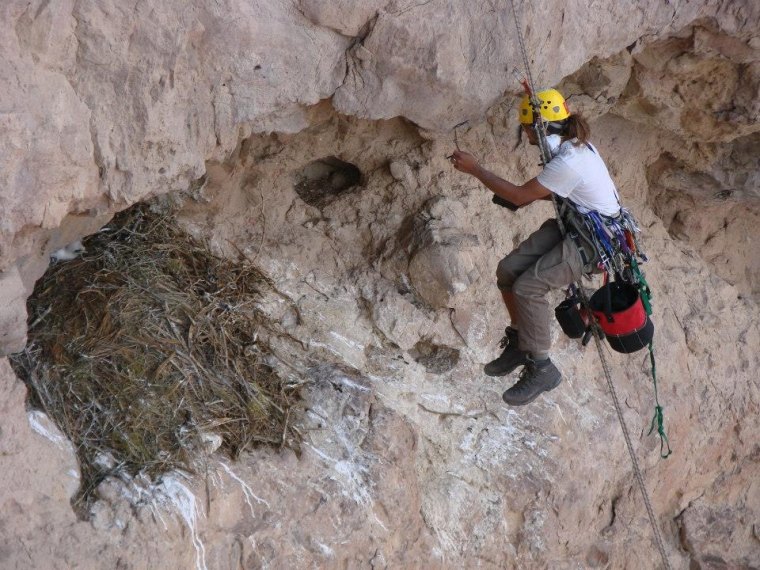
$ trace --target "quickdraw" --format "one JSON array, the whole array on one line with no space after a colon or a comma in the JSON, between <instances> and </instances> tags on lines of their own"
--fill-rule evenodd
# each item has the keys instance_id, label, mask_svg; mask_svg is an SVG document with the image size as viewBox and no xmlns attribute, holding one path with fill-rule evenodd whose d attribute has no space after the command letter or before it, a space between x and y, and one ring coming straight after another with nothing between
<instances>
[{"instance_id":1,"label":"quickdraw","mask_svg":"<svg viewBox=\"0 0 760 570\"><path fill-rule=\"evenodd\" d=\"M615 217L608 217L593 211L586 213L576 212L590 235L600 256L600 268L613 275L620 275L630 282L634 282L634 276L630 273L631 261L638 259L645 263L648 259L640 247L638 239L640 230L632 214L625 208L621 208L620 213Z\"/></svg>"}]
</instances>

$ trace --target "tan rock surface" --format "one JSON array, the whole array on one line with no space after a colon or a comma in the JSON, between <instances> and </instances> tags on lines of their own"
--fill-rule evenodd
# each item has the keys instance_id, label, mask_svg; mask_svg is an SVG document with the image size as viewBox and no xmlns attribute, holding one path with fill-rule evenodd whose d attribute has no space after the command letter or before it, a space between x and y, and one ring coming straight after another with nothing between
<instances>
[{"instance_id":1,"label":"tan rock surface","mask_svg":"<svg viewBox=\"0 0 760 570\"><path fill-rule=\"evenodd\" d=\"M270 276L282 296L261 304L281 334L271 339L276 367L304 384L304 410L296 420L306 436L301 455L259 450L234 463L211 456L206 474L168 476L161 482L107 480L87 522L78 520L69 503L78 477L74 452L41 414L24 410L25 391L4 359L0 363L0 568L381 568L656 568L658 558L596 355L556 333L555 357L567 381L526 409L506 409L499 398L511 379L485 379L479 369L494 353L505 319L492 278L496 262L552 212L546 204L514 215L493 206L485 190L451 169L445 158L455 142L451 126L469 117L456 139L504 177L521 181L537 173L535 153L515 138L513 68L520 65L508 5L365 1L347 13L345 2L192 3L8 0L0 8L0 199L4 209L0 229L0 354L21 348L25 334L23 301L53 251L102 226L109 214L145 197L171 193L186 225L228 256L242 252ZM522 19L538 82L563 84L574 106L593 117L594 140L646 232L648 281L654 286L658 376L674 456L659 462L657 439L646 436L653 404L646 356L609 355L672 563L678 568L752 568L760 565L760 511L758 258L752 250L758 220L758 4L754 2L645 2L623 9L607 0L590 11L577 3L524 3Z\"/></svg>"}]
</instances>

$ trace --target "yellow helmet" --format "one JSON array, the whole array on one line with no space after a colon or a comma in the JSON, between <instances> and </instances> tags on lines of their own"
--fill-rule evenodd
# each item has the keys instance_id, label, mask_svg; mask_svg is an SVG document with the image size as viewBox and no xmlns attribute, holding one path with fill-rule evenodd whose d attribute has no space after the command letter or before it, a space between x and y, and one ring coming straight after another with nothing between
<instances>
[{"instance_id":1,"label":"yellow helmet","mask_svg":"<svg viewBox=\"0 0 760 570\"><path fill-rule=\"evenodd\" d=\"M540 113L544 121L553 122L561 121L569 117L570 113L566 102L563 96L555 89L548 89L537 92L537 97L541 102ZM522 124L533 124L533 110L530 104L528 94L524 95L519 108L519 119Z\"/></svg>"}]
</instances>

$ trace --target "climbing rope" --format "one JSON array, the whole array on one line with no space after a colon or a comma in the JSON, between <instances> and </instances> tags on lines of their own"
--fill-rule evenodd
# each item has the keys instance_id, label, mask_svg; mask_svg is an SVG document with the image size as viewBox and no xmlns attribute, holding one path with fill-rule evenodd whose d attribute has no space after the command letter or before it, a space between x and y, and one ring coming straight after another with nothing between
<instances>
[{"instance_id":1,"label":"climbing rope","mask_svg":"<svg viewBox=\"0 0 760 570\"><path fill-rule=\"evenodd\" d=\"M527 56L527 52L518 17L514 2L514 0L511 0L518 40L526 75L524 86L527 84L527 89L534 115L534 121L539 141L539 148L541 152L541 161L545 165L552 159L551 152L547 143L547 136L545 128L542 121L536 119L540 114L540 102L536 94L535 86ZM564 236L564 228L560 226L563 234ZM555 209L558 204L554 201ZM562 224L561 220L558 219L558 223Z\"/></svg>"},{"instance_id":2,"label":"climbing rope","mask_svg":"<svg viewBox=\"0 0 760 570\"><path fill-rule=\"evenodd\" d=\"M628 428L625 422L620 403L612 379L610 369L601 344L602 334L599 324L592 317L591 324L596 347L599 354L605 376L632 463L635 476L642 495L658 549L666 570L672 570L672 566L668 560L661 534L659 529L640 467L632 444ZM527 89L533 111L542 162L545 166L551 159L551 154L544 125L540 118L540 103L537 98L518 15L515 5L515 0L510 0L516 28L519 45L527 79ZM566 231L561 217L557 200L552 192L552 198L561 235L565 237ZM659 425L658 433L664 437L664 429L662 425L662 409L657 401L655 415L652 426L654 429L655 419ZM574 285L580 293L582 306L591 314L588 297L582 287ZM653 350L650 342L650 354L652 365L652 374L655 379L655 368ZM656 378L655 380L655 398L656 396Z\"/></svg>"}]
</instances>

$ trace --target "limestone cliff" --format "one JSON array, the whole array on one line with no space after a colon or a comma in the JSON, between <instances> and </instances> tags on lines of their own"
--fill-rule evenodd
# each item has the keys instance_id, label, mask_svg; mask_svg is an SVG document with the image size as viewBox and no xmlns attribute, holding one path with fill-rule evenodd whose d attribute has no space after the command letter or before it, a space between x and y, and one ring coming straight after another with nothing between
<instances>
[{"instance_id":1,"label":"limestone cliff","mask_svg":"<svg viewBox=\"0 0 760 570\"><path fill-rule=\"evenodd\" d=\"M506 409L499 396L511 380L484 378L480 366L492 357L505 322L492 275L497 261L552 212L544 205L511 214L492 205L487 191L452 169L445 158L455 143L452 127L466 119L455 140L507 179L522 181L538 173L535 151L518 142L514 116L519 89L511 73L520 63L509 4L376 0L327 2L8 0L0 8L0 204L0 353L6 355L25 346L27 297L55 250L100 228L116 212L147 197L163 196L180 210L184 226L207 239L221 256L243 253L269 277L279 293L262 304L278 335L270 340L274 364L304 385L305 410L297 420L306 437L301 455L260 449L233 463L218 457L203 477L168 476L157 486L138 480L105 482L89 520L78 520L69 503L80 477L72 447L42 413L25 411L25 389L3 358L0 368L0 568L465 568L656 568L659 561L596 354L556 332L554 352L567 381L526 409ZM674 456L659 461L657 440L646 436L653 406L648 364L643 356L609 355L671 560L677 568L752 568L760 566L759 324L760 260L752 245L760 215L757 156L760 145L760 3L649 0L625 6L606 0L589 7L579 2L518 3L532 67L541 85L560 85L573 107L592 119L593 139L645 233L648 279L654 289L658 375Z\"/></svg>"}]
</instances>

